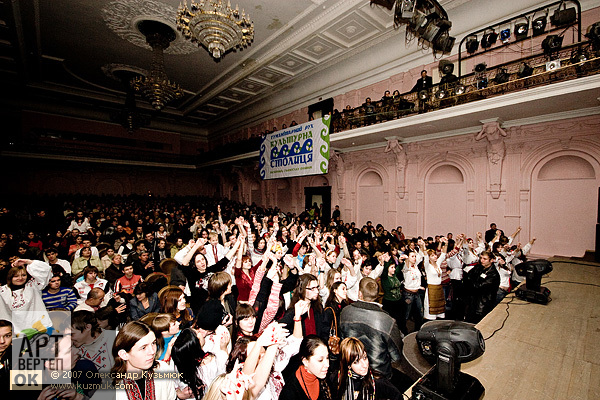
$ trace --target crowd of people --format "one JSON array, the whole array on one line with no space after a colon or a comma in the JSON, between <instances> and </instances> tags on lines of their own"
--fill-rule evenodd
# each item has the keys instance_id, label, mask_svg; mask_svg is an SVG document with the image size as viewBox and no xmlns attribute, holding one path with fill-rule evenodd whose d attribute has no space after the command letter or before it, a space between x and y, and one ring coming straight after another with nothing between
<instances>
[{"instance_id":1,"label":"crowd of people","mask_svg":"<svg viewBox=\"0 0 600 400\"><path fill-rule=\"evenodd\" d=\"M0 380L7 386L14 338L31 337L52 327L52 311L70 312L70 325L62 328L70 345L58 342L55 357L64 357L64 362L47 364L48 369L61 365L68 370L110 372L118 399L279 399L400 399L404 386L394 364L402 359L402 338L429 320L450 319L477 323L523 280L513 268L523 261L535 239L522 246L517 239L521 228L508 236L493 223L488 231L471 238L463 233L407 238L399 226L388 231L382 224L344 222L338 206L331 217L316 206L298 215L230 201L204 198L157 198L151 195L126 197L77 197L34 204L0 209L0 368ZM100 398L106 391L82 384L83 389L44 387L39 399L71 399ZM159 372L177 372L177 378L161 378ZM78 383L97 383L81 374Z\"/></svg>"}]
</instances>

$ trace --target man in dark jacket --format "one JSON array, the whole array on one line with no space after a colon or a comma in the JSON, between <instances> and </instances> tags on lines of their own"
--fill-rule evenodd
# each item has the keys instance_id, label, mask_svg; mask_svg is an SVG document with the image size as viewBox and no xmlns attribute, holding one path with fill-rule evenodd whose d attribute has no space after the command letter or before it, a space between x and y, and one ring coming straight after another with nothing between
<instances>
[{"instance_id":1,"label":"man in dark jacket","mask_svg":"<svg viewBox=\"0 0 600 400\"><path fill-rule=\"evenodd\" d=\"M375 302L379 289L377 282L373 279L367 277L360 280L359 287L358 301L353 303L342 310L340 318L341 338L354 337L360 339L365 346L371 368L376 375L390 379L392 378L392 361L400 361L403 335L399 330L395 320L387 312L383 311L380 304Z\"/></svg>"},{"instance_id":2,"label":"man in dark jacket","mask_svg":"<svg viewBox=\"0 0 600 400\"><path fill-rule=\"evenodd\" d=\"M500 283L500 276L494 262L495 258L491 252L487 251L483 251L480 255L480 261L469 271L464 279L470 294L470 302L467 317L467 322L477 323L494 308L496 296Z\"/></svg>"}]
</instances>

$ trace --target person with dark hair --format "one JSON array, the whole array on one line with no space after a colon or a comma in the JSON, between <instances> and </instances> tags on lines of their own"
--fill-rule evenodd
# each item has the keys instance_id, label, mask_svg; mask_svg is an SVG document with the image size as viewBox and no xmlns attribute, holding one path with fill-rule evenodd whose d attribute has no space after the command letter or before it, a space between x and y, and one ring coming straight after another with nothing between
<instances>
[{"instance_id":1,"label":"person with dark hair","mask_svg":"<svg viewBox=\"0 0 600 400\"><path fill-rule=\"evenodd\" d=\"M464 279L469 295L470 293L469 304L466 318L466 322L477 323L495 307L496 303L496 297L498 289L500 285L500 276L496 267L496 259L490 251L482 251L479 256L479 263L474 266L466 275Z\"/></svg>"},{"instance_id":2,"label":"person with dark hair","mask_svg":"<svg viewBox=\"0 0 600 400\"><path fill-rule=\"evenodd\" d=\"M242 242L241 238L238 238L227 254L215 264L208 266L207 260L202 252L206 240L199 238L196 242L192 241L185 247L181 251L176 254L175 259L180 265L172 270L171 285L185 286L187 280L191 292L190 301L192 310L198 310L208 297L208 283L209 279L215 272L224 271L231 260L237 251ZM174 281L173 277L177 277Z\"/></svg>"},{"instance_id":3,"label":"person with dark hair","mask_svg":"<svg viewBox=\"0 0 600 400\"><path fill-rule=\"evenodd\" d=\"M9 320L1 319L0 320L0 387L5 388L9 388L10 376L10 371L12 367L12 347L13 329L12 324Z\"/></svg>"},{"instance_id":4,"label":"person with dark hair","mask_svg":"<svg viewBox=\"0 0 600 400\"><path fill-rule=\"evenodd\" d=\"M74 288L80 298L79 303L83 302L87 297L87 295L92 288L100 288L107 292L111 292L108 286L108 282L104 279L98 277L98 269L94 266L86 266L83 271L83 279L75 283Z\"/></svg>"},{"instance_id":5,"label":"person with dark hair","mask_svg":"<svg viewBox=\"0 0 600 400\"><path fill-rule=\"evenodd\" d=\"M322 304L320 300L318 279L313 274L304 274L299 277L289 306L286 312L279 322L285 324L289 331L293 330L295 319L295 304L300 301L309 302L309 307L308 312L302 314L300 317L303 329L303 336L316 335L320 337L324 340L327 340L329 336L329 328L330 322L325 319Z\"/></svg>"},{"instance_id":6,"label":"person with dark hair","mask_svg":"<svg viewBox=\"0 0 600 400\"><path fill-rule=\"evenodd\" d=\"M346 307L342 311L340 319L341 338L355 337L362 341L366 348L371 367L378 377L392 378L392 361L401 361L402 342L403 336L399 330L395 320L386 312L381 309L381 305L375 302L379 291L379 286L375 280L367 277L362 279L359 284L359 300Z\"/></svg>"},{"instance_id":7,"label":"person with dark hair","mask_svg":"<svg viewBox=\"0 0 600 400\"><path fill-rule=\"evenodd\" d=\"M179 322L182 329L188 328L193 320L193 313L191 309L187 307L185 295L181 288L169 286L160 293L159 299L161 306L161 311L164 313L169 313L173 315L175 319Z\"/></svg>"},{"instance_id":8,"label":"person with dark hair","mask_svg":"<svg viewBox=\"0 0 600 400\"><path fill-rule=\"evenodd\" d=\"M420 91L429 89L433 86L432 77L428 76L426 70L422 70L420 74L421 77L417 80L415 84L411 90L411 92L420 92Z\"/></svg>"},{"instance_id":9,"label":"person with dark hair","mask_svg":"<svg viewBox=\"0 0 600 400\"><path fill-rule=\"evenodd\" d=\"M227 358L226 345L213 353L208 353L204 351L194 331L188 328L183 330L174 342L171 353L174 364L181 377L176 383L177 396L181 399L193 398L197 400L201 399L209 385L213 382L216 377L225 372Z\"/></svg>"},{"instance_id":10,"label":"person with dark hair","mask_svg":"<svg viewBox=\"0 0 600 400\"><path fill-rule=\"evenodd\" d=\"M401 392L389 381L383 378L375 379L374 375L370 367L368 355L364 344L357 338L345 338L340 344L340 349L339 364L330 370L329 377L334 394L333 398L338 399L361 400L371 400L384 399L397 400L401 398Z\"/></svg>"},{"instance_id":11,"label":"person with dark hair","mask_svg":"<svg viewBox=\"0 0 600 400\"><path fill-rule=\"evenodd\" d=\"M71 274L72 270L71 269L71 264L66 260L58 258L58 249L55 247L48 247L44 252L44 261L51 265L58 264L64 269L66 273Z\"/></svg>"},{"instance_id":12,"label":"person with dark hair","mask_svg":"<svg viewBox=\"0 0 600 400\"><path fill-rule=\"evenodd\" d=\"M160 312L160 305L157 294L153 292L147 282L140 282L135 288L133 292L134 296L130 301L130 316L132 320L138 320L145 315L152 312Z\"/></svg>"},{"instance_id":13,"label":"person with dark hair","mask_svg":"<svg viewBox=\"0 0 600 400\"><path fill-rule=\"evenodd\" d=\"M87 267L91 266L96 267L99 272L104 270L102 263L98 257L92 255L92 250L88 247L83 247L81 250L81 255L73 260L71 270L73 275L76 275L82 271Z\"/></svg>"},{"instance_id":14,"label":"person with dark hair","mask_svg":"<svg viewBox=\"0 0 600 400\"><path fill-rule=\"evenodd\" d=\"M54 273L47 286L42 292L42 299L48 311L57 310L63 310L72 311L77 305L77 298L72 288L61 287L61 275Z\"/></svg>"},{"instance_id":15,"label":"person with dark hair","mask_svg":"<svg viewBox=\"0 0 600 400\"><path fill-rule=\"evenodd\" d=\"M79 349L79 354L82 359L87 359L93 362L99 371L107 371L113 366L114 360L110 355L112 346L115 339L113 334L109 331L103 331L98 322L93 312L83 310L81 311L74 311L71 316L71 335L72 345Z\"/></svg>"},{"instance_id":16,"label":"person with dark hair","mask_svg":"<svg viewBox=\"0 0 600 400\"><path fill-rule=\"evenodd\" d=\"M42 291L47 285L52 276L52 270L49 264L37 260L21 259L16 259L12 264L12 268L8 271L7 278L7 284L0 287L0 319L8 320L12 322L15 334L19 334L25 329L30 329L39 324L47 328L53 325L42 298Z\"/></svg>"},{"instance_id":17,"label":"person with dark hair","mask_svg":"<svg viewBox=\"0 0 600 400\"><path fill-rule=\"evenodd\" d=\"M133 294L135 289L139 283L143 282L142 276L134 274L134 267L131 265L125 265L122 270L124 275L116 280L114 287L115 292L119 292L123 291L130 294ZM114 257L120 257L118 254Z\"/></svg>"},{"instance_id":18,"label":"person with dark hair","mask_svg":"<svg viewBox=\"0 0 600 400\"><path fill-rule=\"evenodd\" d=\"M292 376L286 382L279 398L289 400L330 400L332 397L326 380L329 367L329 352L327 346L320 337L313 335L309 335L304 338L300 346L299 354L301 358L302 364Z\"/></svg>"},{"instance_id":19,"label":"person with dark hair","mask_svg":"<svg viewBox=\"0 0 600 400\"><path fill-rule=\"evenodd\" d=\"M144 323L137 321L133 321L126 324L119 332L112 347L112 352L115 362L110 372L114 377L113 384L123 383L125 389L116 389L116 400L144 399L149 400L172 400L177 396L173 379L154 379L154 373L173 371L168 365L161 361L156 361L154 357L156 352L156 338L154 332Z\"/></svg>"}]
</instances>

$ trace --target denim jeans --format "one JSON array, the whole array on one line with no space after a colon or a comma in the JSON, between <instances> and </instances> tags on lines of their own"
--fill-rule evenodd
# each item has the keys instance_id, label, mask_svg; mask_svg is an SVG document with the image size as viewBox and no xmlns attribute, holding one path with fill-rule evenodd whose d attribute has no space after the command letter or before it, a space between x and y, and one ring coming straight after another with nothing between
<instances>
[{"instance_id":1,"label":"denim jeans","mask_svg":"<svg viewBox=\"0 0 600 400\"><path fill-rule=\"evenodd\" d=\"M415 325L415 331L419 330L423 323L423 307L421 299L419 293L412 293L405 290L403 292L403 300L405 308L405 316L404 321L402 321L403 326L400 327L401 331L406 335L408 332L406 322L412 314Z\"/></svg>"}]
</instances>

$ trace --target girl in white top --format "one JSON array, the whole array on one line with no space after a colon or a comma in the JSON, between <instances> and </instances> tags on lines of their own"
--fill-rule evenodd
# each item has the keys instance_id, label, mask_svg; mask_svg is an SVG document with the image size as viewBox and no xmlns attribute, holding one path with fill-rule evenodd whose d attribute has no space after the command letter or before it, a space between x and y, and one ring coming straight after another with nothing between
<instances>
[{"instance_id":1,"label":"girl in white top","mask_svg":"<svg viewBox=\"0 0 600 400\"><path fill-rule=\"evenodd\" d=\"M12 322L14 335L17 335L27 329L33 329L39 331L43 331L52 325L50 318L43 301L41 292L48 284L52 276L52 270L49 264L37 260L17 259L13 264L7 275L8 284L0 286L0 318Z\"/></svg>"},{"instance_id":2,"label":"girl in white top","mask_svg":"<svg viewBox=\"0 0 600 400\"><path fill-rule=\"evenodd\" d=\"M424 302L424 318L428 320L442 319L445 318L445 311L436 314L432 314L430 308L431 296L438 293L434 290L440 291L444 300L442 287L441 289L442 277L442 264L446 258L447 240L444 236L439 240L443 243L440 256L438 257L436 251L428 248L424 258L424 266L426 274L427 284L428 286L426 290ZM435 307L440 309L445 308L445 301L442 307Z\"/></svg>"}]
</instances>

